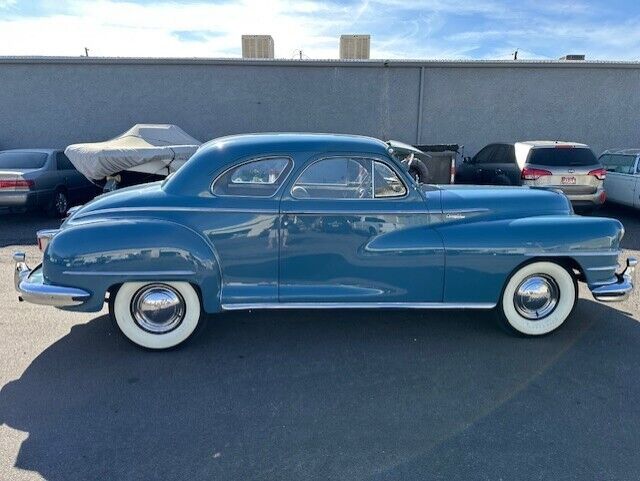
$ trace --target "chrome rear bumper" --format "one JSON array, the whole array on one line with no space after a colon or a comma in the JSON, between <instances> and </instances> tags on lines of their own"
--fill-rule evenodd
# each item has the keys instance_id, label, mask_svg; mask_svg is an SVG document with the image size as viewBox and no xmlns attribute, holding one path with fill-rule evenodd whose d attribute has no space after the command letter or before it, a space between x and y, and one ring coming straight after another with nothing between
<instances>
[{"instance_id":1,"label":"chrome rear bumper","mask_svg":"<svg viewBox=\"0 0 640 481\"><path fill-rule=\"evenodd\" d=\"M629 257L626 262L626 268L620 273L616 273L615 280L610 283L594 287L591 291L595 299L602 302L615 302L627 300L634 288L635 278L635 270L638 260L634 257Z\"/></svg>"},{"instance_id":2,"label":"chrome rear bumper","mask_svg":"<svg viewBox=\"0 0 640 481\"><path fill-rule=\"evenodd\" d=\"M24 253L15 253L13 257L15 263L14 278L14 285L19 294L19 300L42 305L48 305L58 307L67 307L81 305L90 297L90 293L81 289L54 285L44 283L41 265L31 270L25 262L26 257Z\"/></svg>"}]
</instances>

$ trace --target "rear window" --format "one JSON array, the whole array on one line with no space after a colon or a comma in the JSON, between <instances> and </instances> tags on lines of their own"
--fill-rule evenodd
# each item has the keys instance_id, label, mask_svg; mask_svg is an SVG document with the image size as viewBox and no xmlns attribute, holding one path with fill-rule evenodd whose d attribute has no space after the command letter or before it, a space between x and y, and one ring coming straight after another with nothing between
<instances>
[{"instance_id":1,"label":"rear window","mask_svg":"<svg viewBox=\"0 0 640 481\"><path fill-rule=\"evenodd\" d=\"M589 148L535 148L531 150L527 163L544 166L590 166L598 163L594 154Z\"/></svg>"},{"instance_id":2,"label":"rear window","mask_svg":"<svg viewBox=\"0 0 640 481\"><path fill-rule=\"evenodd\" d=\"M44 167L47 159L47 154L32 152L0 152L0 169L38 169Z\"/></svg>"}]
</instances>

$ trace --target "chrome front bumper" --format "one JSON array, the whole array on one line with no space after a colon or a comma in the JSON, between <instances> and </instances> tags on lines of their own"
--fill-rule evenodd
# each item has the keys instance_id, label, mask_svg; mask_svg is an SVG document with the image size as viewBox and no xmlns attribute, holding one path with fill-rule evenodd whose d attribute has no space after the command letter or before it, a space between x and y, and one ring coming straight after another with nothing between
<instances>
[{"instance_id":1,"label":"chrome front bumper","mask_svg":"<svg viewBox=\"0 0 640 481\"><path fill-rule=\"evenodd\" d=\"M90 293L81 289L54 285L44 283L41 265L31 270L25 262L26 257L24 253L15 253L13 257L15 263L14 278L14 285L19 294L19 300L42 305L48 305L58 307L67 307L81 305L90 297Z\"/></svg>"},{"instance_id":2,"label":"chrome front bumper","mask_svg":"<svg viewBox=\"0 0 640 481\"><path fill-rule=\"evenodd\" d=\"M629 257L626 262L626 268L620 273L615 273L615 281L594 287L591 291L595 299L602 302L615 302L627 300L634 288L635 278L635 270L638 260L634 257Z\"/></svg>"}]
</instances>

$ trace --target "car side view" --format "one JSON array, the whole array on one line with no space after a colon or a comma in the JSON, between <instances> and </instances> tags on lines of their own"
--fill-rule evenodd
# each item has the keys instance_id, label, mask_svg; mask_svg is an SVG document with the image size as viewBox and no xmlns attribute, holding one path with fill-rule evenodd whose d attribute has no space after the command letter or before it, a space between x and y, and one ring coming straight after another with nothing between
<instances>
[{"instance_id":1,"label":"car side view","mask_svg":"<svg viewBox=\"0 0 640 481\"><path fill-rule=\"evenodd\" d=\"M93 197L98 191L94 185L75 169L62 150L51 149L17 149L0 151L0 206L14 210L20 210L40 208L44 210L54 217L63 217L72 203L81 203Z\"/></svg>"},{"instance_id":2,"label":"car side view","mask_svg":"<svg viewBox=\"0 0 640 481\"><path fill-rule=\"evenodd\" d=\"M527 141L512 143L497 143L486 146L473 157L465 160L456 173L456 182L463 184L492 185L520 185L552 187L561 190L571 201L576 208L593 209L604 203L606 197L603 182L607 174L589 147L584 144L554 141Z\"/></svg>"},{"instance_id":3,"label":"car side view","mask_svg":"<svg viewBox=\"0 0 640 481\"><path fill-rule=\"evenodd\" d=\"M73 211L58 230L38 233L44 257L41 265L30 270L22 253L15 253L15 284L21 300L77 311L98 312L107 300L111 316L128 339L145 348L167 349L189 339L204 315L228 310L348 308L496 309L504 327L511 332L533 336L551 333L565 322L577 302L577 282L585 282L597 301L625 300L633 289L635 259L629 258L622 272L616 272L624 228L616 219L576 216L563 193L542 188L419 185L393 155L388 144L373 138L347 135L282 133L241 135L219 138L204 145L181 169L164 181L108 193Z\"/></svg>"},{"instance_id":4,"label":"car side view","mask_svg":"<svg viewBox=\"0 0 640 481\"><path fill-rule=\"evenodd\" d=\"M640 208L640 149L619 149L605 151L599 159L603 166L607 172L607 177L604 184L607 194L607 199L612 202L636 208Z\"/></svg>"}]
</instances>

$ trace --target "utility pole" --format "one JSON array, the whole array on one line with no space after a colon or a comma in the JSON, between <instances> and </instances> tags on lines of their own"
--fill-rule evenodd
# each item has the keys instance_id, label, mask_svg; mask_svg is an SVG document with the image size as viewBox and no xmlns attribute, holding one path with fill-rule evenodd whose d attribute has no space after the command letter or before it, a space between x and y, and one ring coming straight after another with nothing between
<instances>
[{"instance_id":1,"label":"utility pole","mask_svg":"<svg viewBox=\"0 0 640 481\"><path fill-rule=\"evenodd\" d=\"M85 57L88 57L89 55L89 49L86 47L84 48L85 52Z\"/></svg>"}]
</instances>

